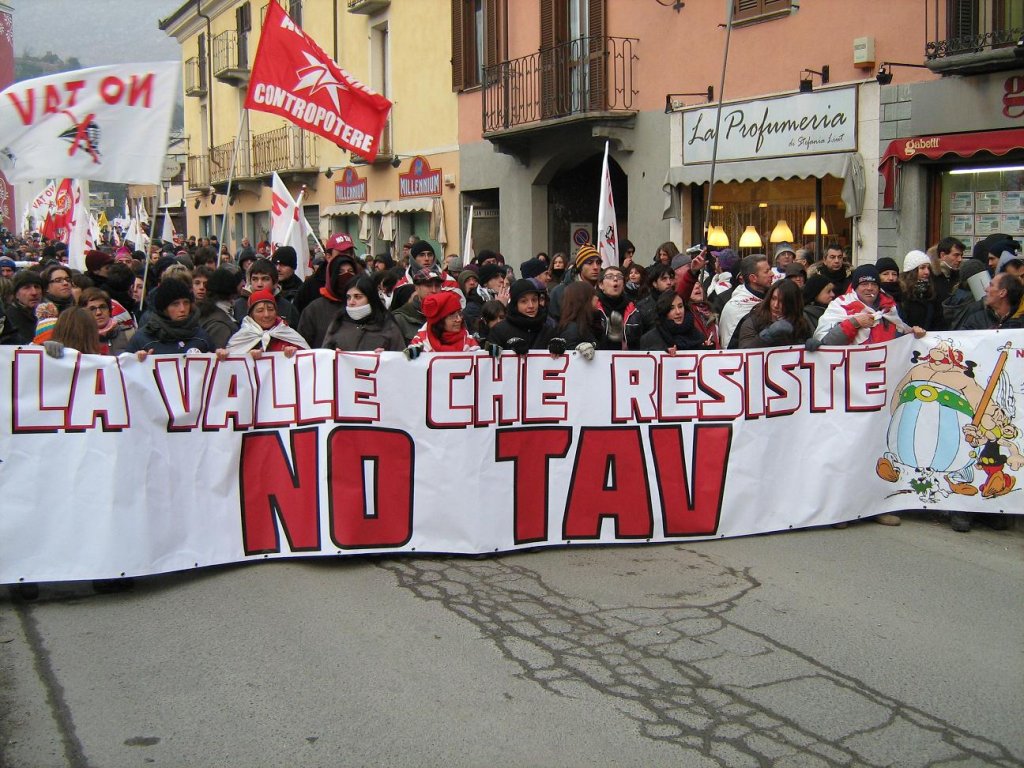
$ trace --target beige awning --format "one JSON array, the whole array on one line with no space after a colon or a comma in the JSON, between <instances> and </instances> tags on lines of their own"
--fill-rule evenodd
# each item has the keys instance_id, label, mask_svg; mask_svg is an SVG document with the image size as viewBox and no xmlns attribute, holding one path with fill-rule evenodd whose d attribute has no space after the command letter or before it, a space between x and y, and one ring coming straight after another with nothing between
<instances>
[{"instance_id":1,"label":"beige awning","mask_svg":"<svg viewBox=\"0 0 1024 768\"><path fill-rule=\"evenodd\" d=\"M385 200L369 201L362 204L361 213L368 214L382 214L387 212L391 201Z\"/></svg>"},{"instance_id":2,"label":"beige awning","mask_svg":"<svg viewBox=\"0 0 1024 768\"><path fill-rule=\"evenodd\" d=\"M350 203L338 204L325 207L321 212L321 217L338 216L356 216L361 215L364 203L359 202L354 202Z\"/></svg>"},{"instance_id":3,"label":"beige awning","mask_svg":"<svg viewBox=\"0 0 1024 768\"><path fill-rule=\"evenodd\" d=\"M814 154L809 156L721 162L715 166L715 182L736 182L800 178L821 178L828 175L845 180L843 196L848 216L859 214L863 206L863 162L858 152ZM695 165L670 167L664 182L665 204L663 219L680 217L679 185L704 184L710 181L711 163Z\"/></svg>"},{"instance_id":4,"label":"beige awning","mask_svg":"<svg viewBox=\"0 0 1024 768\"><path fill-rule=\"evenodd\" d=\"M415 197L390 201L388 205L388 212L393 213L434 212L434 200L440 198L428 197Z\"/></svg>"}]
</instances>

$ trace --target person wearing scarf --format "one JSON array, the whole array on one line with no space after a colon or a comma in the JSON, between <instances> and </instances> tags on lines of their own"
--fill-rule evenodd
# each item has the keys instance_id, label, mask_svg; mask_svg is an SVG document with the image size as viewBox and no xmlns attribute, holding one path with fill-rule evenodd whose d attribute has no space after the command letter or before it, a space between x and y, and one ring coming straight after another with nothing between
<instances>
[{"instance_id":1,"label":"person wearing scarf","mask_svg":"<svg viewBox=\"0 0 1024 768\"><path fill-rule=\"evenodd\" d=\"M706 340L705 336L695 323L693 311L688 311L682 297L673 291L666 291L657 299L655 308L657 320L655 326L640 338L639 348L646 351L661 351L673 354L681 350L704 349Z\"/></svg>"},{"instance_id":2,"label":"person wearing scarf","mask_svg":"<svg viewBox=\"0 0 1024 768\"><path fill-rule=\"evenodd\" d=\"M148 314L145 322L128 344L126 351L136 353L140 360L144 360L147 354L179 354L210 353L215 350L214 344L200 325L199 314L194 304L190 286L177 278L169 278L161 283L154 292L154 310Z\"/></svg>"},{"instance_id":3,"label":"person wearing scarf","mask_svg":"<svg viewBox=\"0 0 1024 768\"><path fill-rule=\"evenodd\" d=\"M546 349L547 342L554 328L554 323L549 321L547 309L540 303L540 290L530 279L519 279L514 282L510 289L506 317L489 331L488 338L491 348L512 350L521 355L530 349Z\"/></svg>"},{"instance_id":4,"label":"person wearing scarf","mask_svg":"<svg viewBox=\"0 0 1024 768\"><path fill-rule=\"evenodd\" d=\"M422 352L454 352L478 349L478 343L468 332L463 322L461 301L458 294L450 291L441 291L425 297L422 302L422 311L427 320L413 338L406 350L406 354L409 359L415 359Z\"/></svg>"},{"instance_id":5,"label":"person wearing scarf","mask_svg":"<svg viewBox=\"0 0 1024 768\"><path fill-rule=\"evenodd\" d=\"M305 339L289 326L278 314L276 299L273 293L266 288L251 293L247 300L248 314L242 321L240 328L229 340L226 349L217 350L218 357L223 358L232 355L249 354L257 360L264 352L283 352L286 357L292 357L297 349L310 349Z\"/></svg>"},{"instance_id":6,"label":"person wearing scarf","mask_svg":"<svg viewBox=\"0 0 1024 768\"><path fill-rule=\"evenodd\" d=\"M599 302L597 309L602 318L605 332L597 348L608 350L622 350L636 348L642 334L641 317L636 307L625 294L625 275L619 267L608 267L603 272L599 281L597 295Z\"/></svg>"},{"instance_id":7,"label":"person wearing scarf","mask_svg":"<svg viewBox=\"0 0 1024 768\"><path fill-rule=\"evenodd\" d=\"M115 355L125 351L136 329L135 321L127 310L109 296L105 290L93 287L85 289L79 297L78 306L87 309L96 321L100 340L104 348L103 353Z\"/></svg>"},{"instance_id":8,"label":"person wearing scarf","mask_svg":"<svg viewBox=\"0 0 1024 768\"><path fill-rule=\"evenodd\" d=\"M377 289L377 282L374 276L364 272L349 285L346 295L346 305L338 311L328 328L323 341L324 348L352 352L366 352L401 351L406 347L406 341L397 323L384 306Z\"/></svg>"},{"instance_id":9,"label":"person wearing scarf","mask_svg":"<svg viewBox=\"0 0 1024 768\"><path fill-rule=\"evenodd\" d=\"M328 328L340 309L344 308L346 292L350 283L354 280L357 270L356 262L348 256L337 256L328 263L326 283L319 289L319 297L309 303L302 311L297 328L298 332L306 341L310 348L322 348Z\"/></svg>"},{"instance_id":10,"label":"person wearing scarf","mask_svg":"<svg viewBox=\"0 0 1024 768\"><path fill-rule=\"evenodd\" d=\"M53 304L57 309L58 314L75 304L70 270L60 265L55 265L45 269L42 275L45 286L45 293L44 300Z\"/></svg>"}]
</instances>

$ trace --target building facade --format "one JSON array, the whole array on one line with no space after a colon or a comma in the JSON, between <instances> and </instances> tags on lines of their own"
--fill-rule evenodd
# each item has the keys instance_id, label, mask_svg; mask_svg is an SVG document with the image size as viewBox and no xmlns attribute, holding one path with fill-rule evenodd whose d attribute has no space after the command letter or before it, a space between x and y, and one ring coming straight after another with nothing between
<instances>
[{"instance_id":1,"label":"building facade","mask_svg":"<svg viewBox=\"0 0 1024 768\"><path fill-rule=\"evenodd\" d=\"M747 252L769 251L781 240L822 248L826 241L839 241L859 263L925 246L950 233L976 239L995 219L979 219L978 197L968 213L966 192L1015 192L1017 176L1001 176L993 189L948 178L954 156L981 162L1016 159L1024 91L1020 0L864 0L740 0L704 3L661 0L294 0L283 4L294 20L347 70L395 103L377 162L368 164L274 116L241 110L266 4L228 0L186 2L160 26L182 43L188 149L186 211L190 234L226 234L230 245L263 239L269 229L270 177L277 171L295 196L303 189L307 217L322 234L349 231L368 255L394 250L411 234L432 239L444 253L459 253L471 205L475 247L498 250L514 265L540 252L572 251L595 230L602 155L607 144L620 237L634 242L639 263L649 263L664 240L684 247L711 236ZM895 155L914 140L963 135L949 155ZM1015 196L992 213L1011 215ZM1003 230L1017 222L1012 217L997 219Z\"/></svg>"},{"instance_id":2,"label":"building facade","mask_svg":"<svg viewBox=\"0 0 1024 768\"><path fill-rule=\"evenodd\" d=\"M267 3L233 0L186 2L159 26L182 44L186 136L188 141L186 209L189 233L199 236L222 235L229 248L237 249L245 238L254 244L266 238L270 230L271 178L277 172L296 199L302 192L305 216L322 238L340 231L351 233L361 254L384 253L411 235L432 240L440 251L458 241L458 171L457 104L449 84L448 5L444 0L392 3L388 0L286 0L280 4L292 19L350 74L394 102L376 160L370 165L326 140L302 131L281 117L243 109L252 64L258 48Z\"/></svg>"}]
</instances>

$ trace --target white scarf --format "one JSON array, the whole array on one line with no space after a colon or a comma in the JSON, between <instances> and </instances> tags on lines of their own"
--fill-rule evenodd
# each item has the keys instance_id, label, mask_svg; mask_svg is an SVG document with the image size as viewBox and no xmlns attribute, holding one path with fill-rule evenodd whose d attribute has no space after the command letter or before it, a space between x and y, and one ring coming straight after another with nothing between
<instances>
[{"instance_id":1,"label":"white scarf","mask_svg":"<svg viewBox=\"0 0 1024 768\"><path fill-rule=\"evenodd\" d=\"M242 321L240 328L229 340L227 346L228 352L234 354L243 354L259 346L265 352L272 339L277 339L303 349L310 349L305 339L281 320L269 330L265 330L254 320L250 316L246 316Z\"/></svg>"}]
</instances>

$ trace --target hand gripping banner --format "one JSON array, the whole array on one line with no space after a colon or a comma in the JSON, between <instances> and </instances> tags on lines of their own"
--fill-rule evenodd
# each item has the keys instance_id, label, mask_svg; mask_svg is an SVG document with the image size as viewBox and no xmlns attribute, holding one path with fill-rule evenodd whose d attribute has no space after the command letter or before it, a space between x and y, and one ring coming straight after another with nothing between
<instances>
[{"instance_id":1,"label":"hand gripping banner","mask_svg":"<svg viewBox=\"0 0 1024 768\"><path fill-rule=\"evenodd\" d=\"M599 353L590 361L572 355L443 353L407 360L401 353L359 354L320 350L218 360L215 356L86 357L70 351L61 359L50 358L38 347L0 347L0 583L112 578L282 557L391 552L490 553L539 546L659 542L739 536L835 523L900 510L945 510L1021 514L1023 331L993 331L907 337L882 345L819 349L788 348L679 354Z\"/></svg>"}]
</instances>

